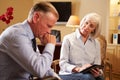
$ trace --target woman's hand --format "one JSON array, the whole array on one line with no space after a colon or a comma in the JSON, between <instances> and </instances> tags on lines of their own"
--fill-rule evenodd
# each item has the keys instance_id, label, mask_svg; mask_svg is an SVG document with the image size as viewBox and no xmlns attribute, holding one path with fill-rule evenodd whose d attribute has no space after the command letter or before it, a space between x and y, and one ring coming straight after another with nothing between
<instances>
[{"instance_id":1,"label":"woman's hand","mask_svg":"<svg viewBox=\"0 0 120 80\"><path fill-rule=\"evenodd\" d=\"M93 65L89 64L86 64L82 66L80 70L81 71Z\"/></svg>"},{"instance_id":2,"label":"woman's hand","mask_svg":"<svg viewBox=\"0 0 120 80\"><path fill-rule=\"evenodd\" d=\"M99 68L95 68L97 69L92 69L90 72L92 73L94 77L97 77L101 75L101 72Z\"/></svg>"},{"instance_id":3,"label":"woman's hand","mask_svg":"<svg viewBox=\"0 0 120 80\"><path fill-rule=\"evenodd\" d=\"M91 64L86 64L81 67L76 67L72 69L72 72L79 72L91 66Z\"/></svg>"},{"instance_id":4,"label":"woman's hand","mask_svg":"<svg viewBox=\"0 0 120 80\"><path fill-rule=\"evenodd\" d=\"M72 69L72 72L76 72L74 73L80 72L80 67L76 67Z\"/></svg>"}]
</instances>

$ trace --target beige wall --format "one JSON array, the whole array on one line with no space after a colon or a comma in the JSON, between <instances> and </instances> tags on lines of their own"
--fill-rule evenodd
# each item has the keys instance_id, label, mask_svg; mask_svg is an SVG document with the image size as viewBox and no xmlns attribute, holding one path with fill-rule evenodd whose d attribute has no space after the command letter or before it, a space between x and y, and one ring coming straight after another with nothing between
<instances>
[{"instance_id":1,"label":"beige wall","mask_svg":"<svg viewBox=\"0 0 120 80\"><path fill-rule=\"evenodd\" d=\"M104 34L108 34L107 33L106 31L108 26L107 23L108 25L109 11L109 0L81 0L80 9L80 13L79 11L80 15L80 19L81 18L87 13L91 12L95 12L99 13L102 17L102 33L103 35L108 36Z\"/></svg>"},{"instance_id":2,"label":"beige wall","mask_svg":"<svg viewBox=\"0 0 120 80\"><path fill-rule=\"evenodd\" d=\"M79 16L80 19L86 14L90 12L95 12L99 13L102 17L102 24L103 22L102 27L103 25L102 31L102 35L103 33L106 37L107 35L107 30L105 30L109 27L107 27L108 25L109 7L109 0L45 0L48 1L71 1L72 3L72 14ZM22 21L27 17L28 13L29 10L34 3L38 1L46 1L44 0L0 0L0 14L4 13L5 12L7 7L12 6L14 7L14 18L9 25L11 25L17 22L21 22ZM65 27L65 25L59 26L60 25L55 25L54 29L56 29L61 30L62 36L62 40L64 36L65 35L72 32L73 31L72 28ZM0 21L0 32L2 32L2 31L7 25L4 23Z\"/></svg>"},{"instance_id":3,"label":"beige wall","mask_svg":"<svg viewBox=\"0 0 120 80\"><path fill-rule=\"evenodd\" d=\"M5 23L1 21L0 22L0 33L7 27L10 25L11 25L15 23L20 22L27 18L28 12L31 7L33 4L33 0L0 0L0 15L1 15L6 12L6 9L11 6L14 8L14 12L13 13L14 19L12 20L11 21L9 25L8 25Z\"/></svg>"},{"instance_id":4,"label":"beige wall","mask_svg":"<svg viewBox=\"0 0 120 80\"><path fill-rule=\"evenodd\" d=\"M108 28L108 24L109 12L109 0L45 0L48 1L71 1L72 3L72 14L79 16L80 19L82 19L84 15L91 12L95 12L101 15L102 19L102 28L101 35L102 33L105 37L106 35L106 40L108 36L107 37L108 33L108 30L107 32ZM71 28L66 28L65 25L61 26L56 25L55 29L57 29L62 30L63 34L62 32L62 39L63 37L63 36L67 34L72 32L72 28L70 29ZM46 1L44 0L34 0L34 3L38 1Z\"/></svg>"}]
</instances>

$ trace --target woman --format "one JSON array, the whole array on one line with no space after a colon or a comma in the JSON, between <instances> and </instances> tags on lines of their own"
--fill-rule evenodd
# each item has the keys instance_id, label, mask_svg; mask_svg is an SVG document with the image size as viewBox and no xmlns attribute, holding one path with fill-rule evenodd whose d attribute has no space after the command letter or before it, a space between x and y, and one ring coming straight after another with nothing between
<instances>
[{"instance_id":1,"label":"woman","mask_svg":"<svg viewBox=\"0 0 120 80\"><path fill-rule=\"evenodd\" d=\"M98 41L95 38L99 36L101 29L101 21L100 16L96 13L89 13L81 20L79 28L74 32L65 36L63 40L62 47L61 47L60 64L60 73L59 71L60 77L64 80L103 80L103 78L101 74L101 70L97 68L98 69L94 69L89 73L85 73L87 74L80 73L80 72L88 67L89 67L93 64L101 64L100 49L100 45Z\"/></svg>"}]
</instances>

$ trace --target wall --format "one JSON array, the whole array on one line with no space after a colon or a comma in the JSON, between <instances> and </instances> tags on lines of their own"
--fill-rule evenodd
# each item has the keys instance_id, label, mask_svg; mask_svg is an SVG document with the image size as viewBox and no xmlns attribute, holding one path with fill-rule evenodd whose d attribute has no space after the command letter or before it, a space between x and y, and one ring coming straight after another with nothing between
<instances>
[{"instance_id":1,"label":"wall","mask_svg":"<svg viewBox=\"0 0 120 80\"><path fill-rule=\"evenodd\" d=\"M71 1L72 3L72 14L74 15L78 15L79 16L78 10L79 12L80 9L80 0L33 0L34 3L41 1L54 1L58 2Z\"/></svg>"},{"instance_id":2,"label":"wall","mask_svg":"<svg viewBox=\"0 0 120 80\"><path fill-rule=\"evenodd\" d=\"M81 0L80 8L79 12L80 10L79 14L80 12L80 18L81 18L86 14L90 12L95 12L101 15L102 19L102 32L101 33L106 36L107 36L108 20L109 16L109 0Z\"/></svg>"},{"instance_id":3,"label":"wall","mask_svg":"<svg viewBox=\"0 0 120 80\"><path fill-rule=\"evenodd\" d=\"M82 19L85 14L86 16L86 14L91 12L95 12L101 15L102 19L102 27L101 34L102 34L107 37L106 38L107 40L108 30L107 32L108 28L108 24L109 12L109 0L45 0L48 1L71 1L72 3L72 14L75 15L79 16L80 19ZM72 32L72 28L70 29L71 28L66 28L65 25L59 26L60 25L56 25L55 28L55 29L62 30L62 39L63 37L63 36L67 34ZM44 0L34 0L34 3L38 1L46 1Z\"/></svg>"},{"instance_id":4,"label":"wall","mask_svg":"<svg viewBox=\"0 0 120 80\"><path fill-rule=\"evenodd\" d=\"M33 4L33 0L0 0L0 15L1 15L6 12L6 9L11 6L14 8L14 12L13 13L14 19L12 20L11 21L9 25L8 25L5 23L1 21L0 22L0 33L6 28L10 25L14 24L15 23L20 22L27 18L28 12Z\"/></svg>"},{"instance_id":5,"label":"wall","mask_svg":"<svg viewBox=\"0 0 120 80\"><path fill-rule=\"evenodd\" d=\"M90 12L95 12L99 13L102 17L102 27L103 25L102 31L102 35L103 33L106 37L107 35L108 21L109 9L109 0L45 0L48 1L71 1L72 3L72 14L75 15L79 16L80 19L86 14ZM30 9L32 5L38 1L46 1L44 0L29 0L29 3L28 0L0 0L0 14L4 13L7 7L12 6L14 7L14 18L9 25L11 25L17 22L21 22L22 21L27 17L29 9ZM69 33L73 32L72 28L65 27L65 25L55 25L54 29L57 29L62 31L62 40L64 36L65 35ZM1 33L3 29L7 26L6 24L0 21L0 33Z\"/></svg>"}]
</instances>

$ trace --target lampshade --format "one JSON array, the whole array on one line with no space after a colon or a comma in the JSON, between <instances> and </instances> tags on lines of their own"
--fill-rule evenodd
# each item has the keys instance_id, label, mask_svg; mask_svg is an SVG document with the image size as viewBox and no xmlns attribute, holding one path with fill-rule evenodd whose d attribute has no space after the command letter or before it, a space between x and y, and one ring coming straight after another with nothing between
<instances>
[{"instance_id":1,"label":"lampshade","mask_svg":"<svg viewBox=\"0 0 120 80\"><path fill-rule=\"evenodd\" d=\"M118 2L118 6L120 4L120 0Z\"/></svg>"},{"instance_id":2,"label":"lampshade","mask_svg":"<svg viewBox=\"0 0 120 80\"><path fill-rule=\"evenodd\" d=\"M68 20L67 24L65 25L68 27L75 27L79 25L80 21L78 17L79 16L71 15Z\"/></svg>"}]
</instances>

